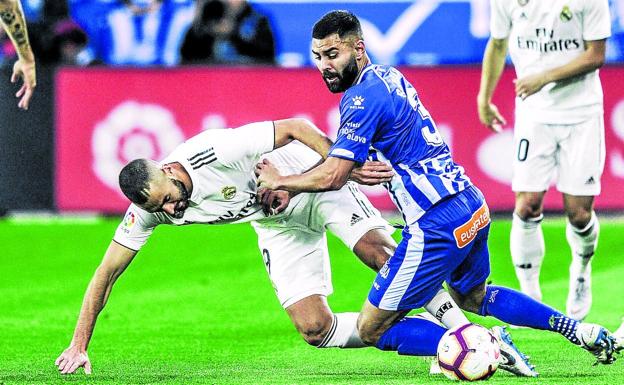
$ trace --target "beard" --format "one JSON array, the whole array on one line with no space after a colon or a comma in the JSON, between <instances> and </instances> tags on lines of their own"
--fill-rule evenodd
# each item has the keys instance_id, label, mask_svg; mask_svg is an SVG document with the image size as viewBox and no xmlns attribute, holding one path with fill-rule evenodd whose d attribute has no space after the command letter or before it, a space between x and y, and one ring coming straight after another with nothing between
<instances>
[{"instance_id":1,"label":"beard","mask_svg":"<svg viewBox=\"0 0 624 385\"><path fill-rule=\"evenodd\" d=\"M180 198L175 207L173 217L180 220L183 216L185 211L189 205L188 200L189 196L188 192L183 183L178 180L173 180L174 185L178 188L180 194Z\"/></svg>"},{"instance_id":2,"label":"beard","mask_svg":"<svg viewBox=\"0 0 624 385\"><path fill-rule=\"evenodd\" d=\"M358 73L358 69L356 60L354 55L352 56L346 67L340 72L335 73L325 70L323 71L322 75L325 82L330 92L335 93L340 93L345 91L353 84L357 77Z\"/></svg>"}]
</instances>

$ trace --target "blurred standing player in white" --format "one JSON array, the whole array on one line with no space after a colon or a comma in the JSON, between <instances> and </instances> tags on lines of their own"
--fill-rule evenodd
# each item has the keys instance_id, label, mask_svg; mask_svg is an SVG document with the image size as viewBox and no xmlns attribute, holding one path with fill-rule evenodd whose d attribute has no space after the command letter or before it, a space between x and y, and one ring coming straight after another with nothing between
<instances>
[{"instance_id":1,"label":"blurred standing player in white","mask_svg":"<svg viewBox=\"0 0 624 385\"><path fill-rule=\"evenodd\" d=\"M18 103L18 107L27 110L36 84L35 59L29 42L27 28L23 11L21 4L19 0L0 0L0 20L2 25L13 43L17 53L18 59L14 65L11 80L14 84L21 77L23 81L23 86L16 92L16 97L21 99Z\"/></svg>"},{"instance_id":2,"label":"blurred standing player in white","mask_svg":"<svg viewBox=\"0 0 624 385\"><path fill-rule=\"evenodd\" d=\"M478 96L478 109L481 122L497 132L506 121L491 100L501 75L508 49L518 77L515 81L516 103L514 136L515 154L513 168L512 190L517 194L510 241L512 258L522 291L537 300L542 298L539 282L539 274L545 252L545 246L541 227L543 198L555 173L557 177L557 189L562 192L567 221L566 236L572 251L569 288L566 310L568 316L581 321L586 317L591 307L591 259L598 243L599 223L593 209L594 199L600 192L600 181L605 159L603 104L603 95L598 73L605 60L606 39L610 36L610 18L608 0L491 0L491 36L484 53L480 90Z\"/></svg>"}]
</instances>

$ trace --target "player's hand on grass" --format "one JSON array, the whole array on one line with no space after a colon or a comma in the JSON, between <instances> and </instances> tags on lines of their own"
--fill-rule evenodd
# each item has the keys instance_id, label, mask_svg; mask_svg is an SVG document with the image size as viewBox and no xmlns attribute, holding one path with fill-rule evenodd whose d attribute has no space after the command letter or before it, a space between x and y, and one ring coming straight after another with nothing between
<instances>
[{"instance_id":1,"label":"player's hand on grass","mask_svg":"<svg viewBox=\"0 0 624 385\"><path fill-rule=\"evenodd\" d=\"M375 185L387 182L390 182L394 175L392 167L385 163L380 161L367 161L362 166L354 168L351 173L350 179L362 185Z\"/></svg>"},{"instance_id":2,"label":"player's hand on grass","mask_svg":"<svg viewBox=\"0 0 624 385\"><path fill-rule=\"evenodd\" d=\"M13 72L11 78L11 82L13 83L17 82L20 77L23 81L23 84L16 94L16 98L21 98L18 103L18 107L27 110L33 93L36 86L36 80L35 61L26 61L21 59L16 61L13 67Z\"/></svg>"},{"instance_id":3,"label":"player's hand on grass","mask_svg":"<svg viewBox=\"0 0 624 385\"><path fill-rule=\"evenodd\" d=\"M256 164L255 172L258 178L257 182L257 186L264 189L275 190L277 189L278 181L281 176L276 168L272 164L269 160L265 159L260 163Z\"/></svg>"},{"instance_id":4,"label":"player's hand on grass","mask_svg":"<svg viewBox=\"0 0 624 385\"><path fill-rule=\"evenodd\" d=\"M515 91L517 96L524 100L529 96L530 96L542 89L547 82L546 78L540 73L531 75L518 79L514 79L515 87Z\"/></svg>"},{"instance_id":5,"label":"player's hand on grass","mask_svg":"<svg viewBox=\"0 0 624 385\"><path fill-rule=\"evenodd\" d=\"M63 374L70 374L75 373L78 368L83 367L85 374L91 374L92 372L91 364L86 351L81 350L74 346L70 346L56 359L55 364L62 375Z\"/></svg>"},{"instance_id":6,"label":"player's hand on grass","mask_svg":"<svg viewBox=\"0 0 624 385\"><path fill-rule=\"evenodd\" d=\"M495 132L498 133L502 131L502 126L507 123L504 117L500 113L495 105L489 101L485 102L480 100L478 103L478 107L479 117L482 124L483 124Z\"/></svg>"},{"instance_id":7,"label":"player's hand on grass","mask_svg":"<svg viewBox=\"0 0 624 385\"><path fill-rule=\"evenodd\" d=\"M262 205L263 212L267 215L273 215L278 214L282 212L287 208L290 201L291 196L289 192L280 190L271 190L263 188L258 189L257 201Z\"/></svg>"}]
</instances>

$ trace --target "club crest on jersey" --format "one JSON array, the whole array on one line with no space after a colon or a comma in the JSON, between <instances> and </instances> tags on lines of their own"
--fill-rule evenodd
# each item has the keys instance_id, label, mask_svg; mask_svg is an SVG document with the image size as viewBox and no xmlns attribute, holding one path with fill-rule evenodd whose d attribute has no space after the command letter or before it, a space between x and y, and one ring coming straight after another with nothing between
<instances>
[{"instance_id":1,"label":"club crest on jersey","mask_svg":"<svg viewBox=\"0 0 624 385\"><path fill-rule=\"evenodd\" d=\"M236 187L234 186L226 186L222 188L221 192L224 198L224 199L229 200L233 199L236 194Z\"/></svg>"},{"instance_id":2,"label":"club crest on jersey","mask_svg":"<svg viewBox=\"0 0 624 385\"><path fill-rule=\"evenodd\" d=\"M353 105L349 107L352 109L364 109L363 105L362 105L365 99L361 96L356 96L352 98Z\"/></svg>"},{"instance_id":3,"label":"club crest on jersey","mask_svg":"<svg viewBox=\"0 0 624 385\"><path fill-rule=\"evenodd\" d=\"M560 17L561 21L566 22L570 21L572 19L573 15L572 11L570 9L568 5L564 6L560 14Z\"/></svg>"},{"instance_id":4,"label":"club crest on jersey","mask_svg":"<svg viewBox=\"0 0 624 385\"><path fill-rule=\"evenodd\" d=\"M528 4L529 0L518 0L518 4L521 6L524 6Z\"/></svg>"}]
</instances>

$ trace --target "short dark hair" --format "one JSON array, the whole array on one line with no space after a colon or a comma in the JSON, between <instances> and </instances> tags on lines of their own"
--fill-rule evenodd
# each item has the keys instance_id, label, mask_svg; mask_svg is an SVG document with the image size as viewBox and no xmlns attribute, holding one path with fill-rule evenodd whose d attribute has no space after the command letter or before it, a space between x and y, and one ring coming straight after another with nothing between
<instances>
[{"instance_id":1,"label":"short dark hair","mask_svg":"<svg viewBox=\"0 0 624 385\"><path fill-rule=\"evenodd\" d=\"M150 184L150 161L146 159L135 159L123 167L119 175L119 184L122 191L127 198L134 203L141 205L147 202L149 195L145 192L149 190Z\"/></svg>"},{"instance_id":2,"label":"short dark hair","mask_svg":"<svg viewBox=\"0 0 624 385\"><path fill-rule=\"evenodd\" d=\"M352 12L344 10L335 10L326 14L314 24L312 35L313 39L323 39L332 34L337 34L341 39L349 35L354 35L361 39L362 37L362 32L360 23L357 17Z\"/></svg>"}]
</instances>

